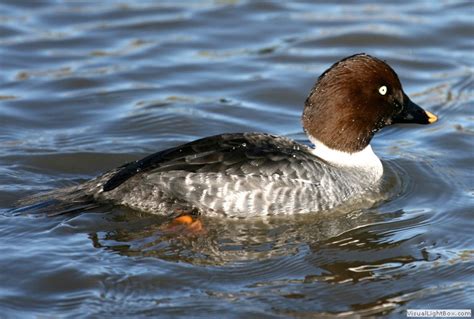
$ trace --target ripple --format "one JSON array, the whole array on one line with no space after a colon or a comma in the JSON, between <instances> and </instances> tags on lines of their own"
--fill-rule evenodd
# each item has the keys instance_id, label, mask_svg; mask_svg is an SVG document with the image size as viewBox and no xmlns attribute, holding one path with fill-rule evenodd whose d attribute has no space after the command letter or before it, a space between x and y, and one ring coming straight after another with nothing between
<instances>
[{"instance_id":1,"label":"ripple","mask_svg":"<svg viewBox=\"0 0 474 319\"><path fill-rule=\"evenodd\" d=\"M128 317L160 316L179 317L266 317L270 318L307 317L406 316L406 310L435 305L440 308L468 308L472 306L473 239L471 235L473 203L472 148L472 4L468 2L418 2L390 4L313 4L302 2L263 2L230 0L189 2L105 2L3 1L0 5L0 72L0 201L1 267L0 309L4 316L21 317L43 316ZM144 155L204 136L233 131L263 131L291 136L307 144L299 119L306 94L319 74L337 59L362 51L384 58L398 71L406 91L416 102L439 115L439 123L427 126L395 126L382 131L374 140L374 148L384 161L385 174L384 199L360 207L353 205L322 214L253 220L236 220L202 217L207 235L194 237L163 231L168 219L107 205L47 202L11 210L18 198L72 185ZM53 210L51 218L39 213L45 208Z\"/></svg>"}]
</instances>

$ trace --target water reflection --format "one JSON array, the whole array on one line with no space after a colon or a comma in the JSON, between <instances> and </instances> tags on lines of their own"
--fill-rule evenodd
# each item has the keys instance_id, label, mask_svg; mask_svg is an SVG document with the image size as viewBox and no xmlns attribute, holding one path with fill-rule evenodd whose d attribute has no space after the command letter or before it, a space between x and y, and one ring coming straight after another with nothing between
<instances>
[{"instance_id":1,"label":"water reflection","mask_svg":"<svg viewBox=\"0 0 474 319\"><path fill-rule=\"evenodd\" d=\"M113 2L1 1L0 32L1 51L0 134L0 220L1 276L0 313L7 317L145 317L218 317L224 314L247 318L288 318L377 316L406 317L405 308L469 308L472 304L473 237L472 112L472 3L468 1L439 1L325 4L308 1L208 1L176 3L172 1L120 4ZM264 131L306 140L300 126L301 106L316 76L335 60L361 51L386 59L397 71L414 101L438 114L441 121L427 128L393 127L383 131L374 140L374 149L381 158L404 169L396 170L403 184L384 200L332 214L286 217L263 220L222 220L203 217L207 233L203 236L188 236L162 231L168 219L75 199L68 201L46 198L9 211L18 199L46 190L53 190L83 182L102 172L153 152L201 137L232 131Z\"/></svg>"},{"instance_id":2,"label":"water reflection","mask_svg":"<svg viewBox=\"0 0 474 319\"><path fill-rule=\"evenodd\" d=\"M315 245L347 231L351 229L383 220L384 217L375 211L370 213L358 211L356 212L335 214L331 213L316 215L273 218L253 220L237 220L207 217L200 217L207 234L194 235L165 232L164 227L168 221L165 217L151 216L145 217L132 214L109 215L110 221L116 228L112 230L89 233L95 247L101 247L115 251L125 255L133 255L151 256L172 261L185 261L195 264L203 264L222 265L228 263L251 260L255 261L296 254L302 245Z\"/></svg>"},{"instance_id":3,"label":"water reflection","mask_svg":"<svg viewBox=\"0 0 474 319\"><path fill-rule=\"evenodd\" d=\"M186 271L173 274L178 277L182 275L187 281L202 280L208 276L213 279L209 284L218 282L226 285L247 282L246 288L227 293L215 288L209 290L212 297L224 300L273 296L294 300L296 304L285 306L284 313L302 314L306 311L315 314L308 302L321 295L320 289L334 289L340 298L353 298L352 314L380 314L389 312L405 302L402 294L397 290L381 294L383 282L387 280L399 280L421 263L436 260L412 244L420 234L413 233L411 237L397 238L397 232L422 225L428 218L423 214L407 214L415 217L406 217L407 213L401 210L387 212L374 209L348 213L311 215L251 220L229 220L217 218L203 218L203 223L207 230L206 236L188 236L180 234L164 234L162 227L167 220L161 217L132 214L128 211L113 211L102 222L103 229L95 223L96 230L87 234L94 247L132 258L155 258L179 264L187 263L203 267L194 275ZM375 300L362 295L356 297L344 296L346 285L368 282L374 282L373 290L378 291L379 297ZM336 289L333 284L341 285Z\"/></svg>"}]
</instances>

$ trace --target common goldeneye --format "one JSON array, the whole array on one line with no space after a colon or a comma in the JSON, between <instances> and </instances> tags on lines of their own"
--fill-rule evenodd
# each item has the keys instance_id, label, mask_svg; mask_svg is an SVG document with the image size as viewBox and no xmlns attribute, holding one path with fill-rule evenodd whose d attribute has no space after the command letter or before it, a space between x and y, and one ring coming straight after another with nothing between
<instances>
[{"instance_id":1,"label":"common goldeneye","mask_svg":"<svg viewBox=\"0 0 474 319\"><path fill-rule=\"evenodd\" d=\"M398 76L390 66L383 61L366 54L357 54L343 59L333 65L320 76L306 99L302 119L304 130L315 147L311 148L285 137L261 133L222 134L201 139L169 149L163 150L141 159L124 165L81 185L78 189L98 201L124 205L131 208L158 214L173 214L175 210L196 210L204 214L218 214L236 217L314 212L334 208L351 199L363 198L366 193L378 188L382 180L383 168L381 161L373 152L370 142L375 133L386 126L397 123L409 123L428 124L436 121L437 117L412 102L404 92Z\"/></svg>"}]
</instances>

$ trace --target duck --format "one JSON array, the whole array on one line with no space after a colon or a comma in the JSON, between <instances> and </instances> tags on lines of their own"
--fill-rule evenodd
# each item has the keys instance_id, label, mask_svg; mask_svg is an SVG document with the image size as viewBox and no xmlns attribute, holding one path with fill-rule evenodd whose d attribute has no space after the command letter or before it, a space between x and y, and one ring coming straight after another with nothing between
<instances>
[{"instance_id":1,"label":"duck","mask_svg":"<svg viewBox=\"0 0 474 319\"><path fill-rule=\"evenodd\" d=\"M429 124L436 122L437 116L414 103L403 90L402 85L396 72L384 61L363 52L342 59L331 66L319 76L305 101L301 123L310 143L303 144L286 137L265 133L228 133L203 138L154 153L142 159L127 163L79 186L77 190L91 197L94 201L126 206L132 209L156 214L169 215L179 212L197 212L201 214L244 218L254 216L285 215L327 211L335 208L349 201L362 198L371 192L380 191L384 173L384 166L369 144L375 134L385 127L400 123Z\"/></svg>"}]
</instances>

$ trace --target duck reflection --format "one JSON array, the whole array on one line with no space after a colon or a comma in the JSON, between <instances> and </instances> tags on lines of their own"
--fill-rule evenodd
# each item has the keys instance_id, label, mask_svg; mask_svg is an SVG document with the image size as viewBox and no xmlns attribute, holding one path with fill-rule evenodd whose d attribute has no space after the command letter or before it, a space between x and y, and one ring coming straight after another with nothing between
<instances>
[{"instance_id":1,"label":"duck reflection","mask_svg":"<svg viewBox=\"0 0 474 319\"><path fill-rule=\"evenodd\" d=\"M129 256L151 256L170 261L217 265L246 261L255 261L298 254L301 249L310 249L315 252L333 247L345 249L353 248L358 249L362 246L378 245L381 240L373 237L378 235L362 231L356 232L357 238L351 237L355 230L368 225L372 225L383 222L387 219L402 215L401 211L389 214L374 210L364 211L360 210L348 213L330 211L326 214L280 217L252 220L233 220L211 217L202 217L201 221L207 232L196 235L192 234L166 231L164 227L169 219L157 216L151 216L135 215L128 212L124 214L111 214L109 222L118 227L104 231L93 232L88 235L93 243L94 247L108 249Z\"/></svg>"}]
</instances>

